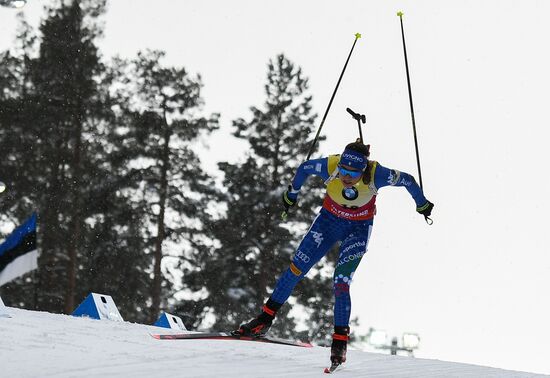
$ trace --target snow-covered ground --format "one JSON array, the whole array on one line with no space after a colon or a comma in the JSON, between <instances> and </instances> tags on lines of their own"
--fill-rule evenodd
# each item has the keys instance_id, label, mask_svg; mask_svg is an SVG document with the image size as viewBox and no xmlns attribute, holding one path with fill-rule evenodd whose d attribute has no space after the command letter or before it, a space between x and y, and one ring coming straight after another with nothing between
<instances>
[{"instance_id":1,"label":"snow-covered ground","mask_svg":"<svg viewBox=\"0 0 550 378\"><path fill-rule=\"evenodd\" d=\"M12 317L0 317L0 377L212 377L298 377L302 378L328 376L322 373L329 360L329 349L324 347L304 348L240 341L213 340L209 341L185 340L157 340L151 337L150 333L172 333L169 329L131 323L83 318L17 309L8 307L5 312ZM544 377L542 375L448 362L386 355L349 350L346 365L335 375L343 377L484 377Z\"/></svg>"}]
</instances>

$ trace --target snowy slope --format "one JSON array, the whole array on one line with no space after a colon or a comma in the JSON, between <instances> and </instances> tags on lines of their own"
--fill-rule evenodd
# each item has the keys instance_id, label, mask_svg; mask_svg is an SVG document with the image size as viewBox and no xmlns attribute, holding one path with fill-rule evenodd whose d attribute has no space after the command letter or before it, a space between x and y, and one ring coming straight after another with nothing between
<instances>
[{"instance_id":1,"label":"snowy slope","mask_svg":"<svg viewBox=\"0 0 550 378\"><path fill-rule=\"evenodd\" d=\"M170 333L170 330L137 324L95 320L62 315L7 308L10 318L0 317L0 376L5 377L200 377L298 377L302 378L329 376L321 373L329 359L329 350L323 347L303 348L239 341L217 341L155 340L149 333ZM348 361L337 376L346 377L543 377L541 375L503 370L472 365L385 355L349 350Z\"/></svg>"}]
</instances>

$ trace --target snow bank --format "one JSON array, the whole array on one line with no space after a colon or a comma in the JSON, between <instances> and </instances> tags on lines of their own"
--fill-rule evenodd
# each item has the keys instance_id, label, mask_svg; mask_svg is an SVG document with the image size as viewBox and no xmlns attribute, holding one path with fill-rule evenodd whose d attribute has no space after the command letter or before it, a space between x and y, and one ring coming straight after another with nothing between
<instances>
[{"instance_id":1,"label":"snow bank","mask_svg":"<svg viewBox=\"0 0 550 378\"><path fill-rule=\"evenodd\" d=\"M181 377L298 377L302 378L329 376L322 373L329 361L329 349L321 347L302 348L241 341L211 340L157 340L151 337L151 333L171 333L169 329L124 322L105 321L17 309L6 307L12 318L0 318L0 375L7 377ZM344 377L461 377L507 378L512 377L544 377L540 375L464 364L386 355L349 350L346 365L334 375Z\"/></svg>"}]
</instances>

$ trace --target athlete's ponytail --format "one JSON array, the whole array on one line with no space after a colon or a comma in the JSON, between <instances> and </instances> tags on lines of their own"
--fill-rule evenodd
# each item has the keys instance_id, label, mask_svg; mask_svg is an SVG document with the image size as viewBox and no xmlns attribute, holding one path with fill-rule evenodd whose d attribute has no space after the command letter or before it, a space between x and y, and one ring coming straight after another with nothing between
<instances>
[{"instance_id":1,"label":"athlete's ponytail","mask_svg":"<svg viewBox=\"0 0 550 378\"><path fill-rule=\"evenodd\" d=\"M370 155L370 145L366 145L361 142L359 138L354 142L349 144L344 148L346 149L350 149L357 152L361 153L368 158Z\"/></svg>"}]
</instances>

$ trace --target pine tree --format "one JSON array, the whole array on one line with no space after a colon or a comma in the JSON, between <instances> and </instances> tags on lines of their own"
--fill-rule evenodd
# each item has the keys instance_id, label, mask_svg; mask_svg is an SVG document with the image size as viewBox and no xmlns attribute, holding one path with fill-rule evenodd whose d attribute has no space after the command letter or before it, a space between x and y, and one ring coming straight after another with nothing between
<instances>
[{"instance_id":1,"label":"pine tree","mask_svg":"<svg viewBox=\"0 0 550 378\"><path fill-rule=\"evenodd\" d=\"M19 218L19 214L26 218L30 213L25 211L19 213L13 205L12 199L18 196L27 194L24 190L20 192L29 182L25 176L19 173L26 171L23 167L25 162L30 162L29 155L32 155L32 148L34 140L33 136L29 131L32 127L32 115L28 114L33 110L32 104L28 99L27 92L33 86L30 77L30 69L32 60L36 55L36 37L32 29L24 18L22 13L18 13L18 19L19 23L13 51L6 51L0 54L0 147L3 154L3 162L0 169L1 175L4 181L8 181L10 190L5 194L10 198L1 202L2 209L1 213ZM29 164L28 169L33 165Z\"/></svg>"},{"instance_id":2,"label":"pine tree","mask_svg":"<svg viewBox=\"0 0 550 378\"><path fill-rule=\"evenodd\" d=\"M61 2L47 10L47 16L40 26L41 35L38 54L32 55L33 35L24 21L17 39L20 52L13 77L10 95L0 121L8 125L0 143L11 144L11 149L13 200L10 204L20 220L36 209L39 213L39 245L41 252L38 274L32 279L33 287L37 291L38 309L69 312L74 310L78 276L87 259L86 242L90 225L97 216L98 202L89 202L90 198L102 198L106 196L103 185L93 186L88 184L100 182L109 175L103 163L106 153L99 137L100 130L111 116L103 66L100 61L99 53L94 41L102 33L95 20L104 11L104 0L75 1ZM20 281L8 286L7 290L13 290L13 299L21 306L28 307L35 300L24 294ZM79 290L87 291L87 283L80 283Z\"/></svg>"},{"instance_id":3,"label":"pine tree","mask_svg":"<svg viewBox=\"0 0 550 378\"><path fill-rule=\"evenodd\" d=\"M277 276L288 267L289 260L308 223L313 219L314 208L320 204L320 180L311 179L303 188L299 207L293 210L291 221L282 224L280 216L282 209L281 195L290 181L295 170L305 157L315 126L311 106L311 96L307 94L308 82L301 70L281 54L269 62L265 88L266 98L263 108L251 107L252 120L239 119L233 122L235 136L251 143L246 161L240 164L220 163L219 165L225 176L224 183L225 194L221 200L227 205L227 211L224 217L211 225L214 237L220 242L220 247L200 256L195 266L184 273L194 285L197 292L203 284L207 294L194 305L203 308L203 312L192 311L191 303L181 306L194 316L195 325L208 313L215 317L214 329L234 329L239 323L256 315L273 288ZM311 302L328 302L324 308L315 303L315 310L324 318L330 318L331 278L319 275L319 284L314 286L315 291L309 289L311 283L300 284L295 293L298 301L307 307ZM283 335L295 334L295 320L287 315L291 306L286 305L280 311L278 317L283 319L274 325L273 332ZM310 273L315 275L322 263Z\"/></svg>"},{"instance_id":4,"label":"pine tree","mask_svg":"<svg viewBox=\"0 0 550 378\"><path fill-rule=\"evenodd\" d=\"M39 247L41 251L38 274L1 287L11 305L44 310L56 312L71 312L75 306L74 298L81 299L91 291L112 294L125 320L152 321L177 278L166 280L159 267L168 244L175 255L184 254L190 261L205 239L201 234L201 211L196 218L195 213L213 193L208 176L202 173L199 160L190 145L198 136L217 127L217 114L205 119L197 114L202 104L200 77L193 78L182 69L162 68L158 61L163 53L141 54L130 66L114 62L108 67L103 66L94 40L103 33L97 21L104 8L103 0L57 2L40 26L41 35L38 53L31 56L31 33L23 27L17 39L23 47L18 54L4 53L0 58L4 64L0 69L0 126L0 145L9 161L1 167L1 178L9 178L9 196L4 195L2 203L6 220L16 225L35 209L39 210ZM130 91L123 97L115 90L122 87ZM176 265L181 256L170 259Z\"/></svg>"},{"instance_id":5,"label":"pine tree","mask_svg":"<svg viewBox=\"0 0 550 378\"><path fill-rule=\"evenodd\" d=\"M92 20L104 6L104 0L74 1L67 4L62 1L58 8L50 9L48 17L40 26L42 37L39 56L32 69L37 111L34 115L39 128L36 132L41 137L44 174L47 175L45 188L39 201L42 230L42 249L40 283L44 288L42 302L45 309L69 312L74 309L77 275L78 255L82 248L84 221L93 212L92 204L85 202L89 188L85 183L98 172L93 168L99 166L93 161L94 157L87 153L88 141L93 141L96 125L102 121L104 108L97 80L103 69L95 42L98 32Z\"/></svg>"},{"instance_id":6,"label":"pine tree","mask_svg":"<svg viewBox=\"0 0 550 378\"><path fill-rule=\"evenodd\" d=\"M0 176L7 185L8 189L2 196L0 203L1 222L5 225L10 224L15 227L25 220L36 210L33 191L36 184L33 174L40 171L39 164L40 156L36 147L36 136L34 132L37 123L33 117L36 109L35 103L29 95L33 88L33 84L30 75L32 64L37 54L35 33L20 13L18 17L19 24L13 49L0 53L0 147L3 157L3 162L0 166ZM28 274L14 282L3 286L2 292L11 304L30 308L35 307L35 274Z\"/></svg>"},{"instance_id":7,"label":"pine tree","mask_svg":"<svg viewBox=\"0 0 550 378\"><path fill-rule=\"evenodd\" d=\"M167 307L166 298L172 294L174 280L167 280L162 270L162 261L170 248L174 255L182 254L185 259L199 252L206 204L214 193L211 178L201 170L200 161L192 146L198 137L217 128L217 113L207 118L198 115L203 102L199 92L202 86L200 77L192 77L184 68L164 67L161 62L165 53L158 51L141 52L131 63L117 62L118 70L125 73L118 95L122 105L120 110L123 127L120 137L124 142L117 153L125 163L120 176L136 177L133 183L128 180L126 198L144 213L146 232L143 250L151 255L153 262L150 311L149 320L155 320L161 307ZM132 98L124 96L132 93Z\"/></svg>"}]
</instances>

